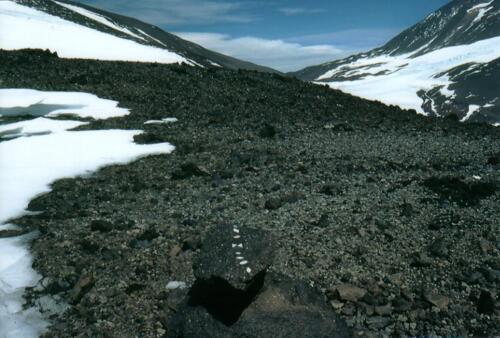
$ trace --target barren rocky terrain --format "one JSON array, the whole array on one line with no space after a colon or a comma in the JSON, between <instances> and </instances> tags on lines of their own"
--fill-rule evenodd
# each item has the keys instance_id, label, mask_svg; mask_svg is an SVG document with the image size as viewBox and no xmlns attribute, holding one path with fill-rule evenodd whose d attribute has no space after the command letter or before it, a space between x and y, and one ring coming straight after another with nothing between
<instances>
[{"instance_id":1,"label":"barren rocky terrain","mask_svg":"<svg viewBox=\"0 0 500 338\"><path fill-rule=\"evenodd\" d=\"M38 287L28 292L28 304L38 304L48 312L52 325L46 337L131 337L196 336L193 326L210 327L211 335L240 337L275 336L281 331L260 314L273 310L283 321L282 328L313 313L321 313L309 322L323 335L328 315L337 322L334 334L367 337L410 336L494 336L500 334L500 311L497 297L500 274L500 129L484 124L463 124L453 119L428 118L398 108L364 100L331 89L272 74L170 65L64 60L43 51L0 52L0 86L4 88L33 88L42 90L81 91L116 100L133 111L130 116L91 123L87 128L145 129L145 133L135 139L139 143L171 142L177 148L172 154L144 158L125 166L108 166L91 175L55 182L53 191L32 201L29 209L41 213L20 218L15 223L40 233L30 246L35 257L34 267L44 278ZM219 321L202 302L188 302L200 280L200 259L215 249L207 238L224 224L237 225L242 233L256 231L274 250L262 266L265 276L240 315L229 313L235 320ZM146 120L176 117L177 123L143 125ZM267 296L283 294L283 302L266 302ZM166 287L172 281L185 282L187 289ZM235 258L230 254L219 256L218 265ZM299 326L293 333L298 337L308 336ZM250 256L260 258L258 250Z\"/></svg>"}]
</instances>

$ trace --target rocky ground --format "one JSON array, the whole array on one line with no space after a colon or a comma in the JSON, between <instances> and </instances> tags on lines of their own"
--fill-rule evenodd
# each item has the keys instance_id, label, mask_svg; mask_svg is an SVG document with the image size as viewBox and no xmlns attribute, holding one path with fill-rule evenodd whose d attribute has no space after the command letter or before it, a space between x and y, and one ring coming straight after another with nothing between
<instances>
[{"instance_id":1,"label":"rocky ground","mask_svg":"<svg viewBox=\"0 0 500 338\"><path fill-rule=\"evenodd\" d=\"M234 224L243 229L256 229L272 236L276 251L265 272L270 276L248 306L258 309L269 289L269 280L289 280L272 285L307 285L307 295L318 289L330 315L343 320L354 336L368 337L433 335L438 336L494 336L500 334L500 311L497 297L500 274L500 129L478 124L461 124L454 119L425 118L409 111L355 98L337 91L277 75L184 66L65 60L40 52L0 52L0 86L88 92L114 100L133 111L126 117L94 122L84 128L142 128L146 132L135 140L140 143L169 142L177 147L173 154L144 158L125 166L109 166L89 176L55 182L52 192L34 199L29 208L43 213L19 218L16 223L41 234L32 243L35 269L45 277L39 286L27 293L28 303L42 303L53 324L46 337L147 337L180 336L178 318L186 309L185 298L194 283L197 260L209 250L205 235L222 224ZM250 337L260 335L254 327L245 331L250 309L238 319L218 325L228 335ZM142 125L146 120L176 116L179 122L159 125ZM296 302L288 291L284 305L292 303L306 309L310 303ZM189 289L173 289L171 281L184 281ZM62 314L55 312L54 298L66 311ZM299 338L306 332L294 331ZM199 305L192 311L204 311Z\"/></svg>"}]
</instances>

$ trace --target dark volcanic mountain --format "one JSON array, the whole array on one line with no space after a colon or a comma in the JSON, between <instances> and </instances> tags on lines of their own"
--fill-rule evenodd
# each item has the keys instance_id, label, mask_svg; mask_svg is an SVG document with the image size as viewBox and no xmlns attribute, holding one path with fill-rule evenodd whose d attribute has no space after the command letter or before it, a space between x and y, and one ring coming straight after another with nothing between
<instances>
[{"instance_id":1,"label":"dark volcanic mountain","mask_svg":"<svg viewBox=\"0 0 500 338\"><path fill-rule=\"evenodd\" d=\"M241 69L276 72L269 68L260 66L211 51L191 42L184 40L157 27L133 18L112 13L75 2L64 0L59 1L45 0L15 0L2 2L0 6L0 15L2 26L8 34L2 34L0 41L0 49L12 49L32 48L49 49L63 57L110 60L138 61L168 63L180 62L207 67L223 67L231 69Z\"/></svg>"},{"instance_id":2,"label":"dark volcanic mountain","mask_svg":"<svg viewBox=\"0 0 500 338\"><path fill-rule=\"evenodd\" d=\"M449 3L414 26L404 31L382 47L344 59L306 68L293 74L299 78L310 81L326 82L333 87L367 98L414 109L421 113L440 116L454 114L464 121L500 123L499 99L500 87L499 75L500 39L500 0L457 0Z\"/></svg>"}]
</instances>

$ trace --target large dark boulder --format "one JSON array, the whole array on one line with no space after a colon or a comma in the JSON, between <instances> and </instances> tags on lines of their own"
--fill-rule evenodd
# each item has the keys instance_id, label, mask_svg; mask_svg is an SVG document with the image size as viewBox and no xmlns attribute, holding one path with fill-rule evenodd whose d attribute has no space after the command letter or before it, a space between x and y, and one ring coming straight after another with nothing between
<instances>
[{"instance_id":1,"label":"large dark boulder","mask_svg":"<svg viewBox=\"0 0 500 338\"><path fill-rule=\"evenodd\" d=\"M183 304L178 307L178 311L168 324L168 337L345 337L349 337L350 333L346 325L332 310L327 304L325 296L317 289L303 281L295 280L278 273L267 271L272 263L275 250L274 242L270 234L262 230L236 226L224 225L215 228L207 234L202 246L202 251L194 262L194 272L197 279L189 291Z\"/></svg>"}]
</instances>

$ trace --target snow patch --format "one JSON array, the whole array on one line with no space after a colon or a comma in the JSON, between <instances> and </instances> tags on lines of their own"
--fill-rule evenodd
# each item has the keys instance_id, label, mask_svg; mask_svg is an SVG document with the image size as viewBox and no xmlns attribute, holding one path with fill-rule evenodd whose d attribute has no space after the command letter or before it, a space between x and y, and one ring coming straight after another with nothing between
<instances>
[{"instance_id":1,"label":"snow patch","mask_svg":"<svg viewBox=\"0 0 500 338\"><path fill-rule=\"evenodd\" d=\"M137 29L142 35L147 37L164 46L166 47L168 46L164 44L164 43L148 34L145 32L139 29Z\"/></svg>"},{"instance_id":2,"label":"snow patch","mask_svg":"<svg viewBox=\"0 0 500 338\"><path fill-rule=\"evenodd\" d=\"M24 236L20 237L0 239L0 337L38 337L48 326L46 322L42 320L41 315L34 309L22 310L24 288L28 286L35 286L40 277L36 272L31 269L32 259L30 254L27 248L29 236Z\"/></svg>"},{"instance_id":3,"label":"snow patch","mask_svg":"<svg viewBox=\"0 0 500 338\"><path fill-rule=\"evenodd\" d=\"M63 3L56 1L52 1L61 6L79 14L113 29L142 40L146 40L144 38L132 32L128 29L120 26L112 22L103 16L78 6Z\"/></svg>"},{"instance_id":4,"label":"snow patch","mask_svg":"<svg viewBox=\"0 0 500 338\"><path fill-rule=\"evenodd\" d=\"M210 60L207 60L211 65L217 67L221 67L219 64Z\"/></svg>"},{"instance_id":5,"label":"snow patch","mask_svg":"<svg viewBox=\"0 0 500 338\"><path fill-rule=\"evenodd\" d=\"M25 48L48 49L53 52L57 52L60 57L107 60L143 62L174 63L179 63L183 62L193 65L189 60L177 54L164 49L140 44L134 41L118 37L92 29L88 27L71 22L35 9L24 6L11 1L0 1L0 29L2 33L0 41L0 49L11 50L16 50Z\"/></svg>"},{"instance_id":6,"label":"snow patch","mask_svg":"<svg viewBox=\"0 0 500 338\"><path fill-rule=\"evenodd\" d=\"M67 130L72 129L88 123L75 121L65 121L53 120L41 117L35 119L2 125L0 125L0 139L7 139L21 137L38 136L42 134L58 133Z\"/></svg>"},{"instance_id":7,"label":"snow patch","mask_svg":"<svg viewBox=\"0 0 500 338\"><path fill-rule=\"evenodd\" d=\"M146 124L164 124L177 122L179 120L176 118L164 118L160 120L149 120L143 123Z\"/></svg>"},{"instance_id":8,"label":"snow patch","mask_svg":"<svg viewBox=\"0 0 500 338\"><path fill-rule=\"evenodd\" d=\"M456 93L452 90L449 89L449 83L448 85L441 87L440 90L441 95L442 95L448 98L449 99L454 99L456 97Z\"/></svg>"},{"instance_id":9,"label":"snow patch","mask_svg":"<svg viewBox=\"0 0 500 338\"><path fill-rule=\"evenodd\" d=\"M83 118L104 119L124 116L130 114L130 110L123 108L119 108L117 101L102 99L93 94L78 92L46 92L28 89L0 89L0 108L12 108L17 107L26 108L27 111L33 110L34 106L49 105L69 106L71 108L63 108L54 110L46 115L52 117L65 114L74 115Z\"/></svg>"},{"instance_id":10,"label":"snow patch","mask_svg":"<svg viewBox=\"0 0 500 338\"><path fill-rule=\"evenodd\" d=\"M351 94L372 100L378 100L388 104L398 105L405 109L414 109L418 112L423 114L422 99L416 94L421 90L427 91L433 88L442 87L446 97L453 93L447 91L450 82L447 76L436 77L436 76L462 64L471 63L486 63L500 57L500 36L475 42L469 45L462 45L444 48L415 57L411 58L409 54L394 56L384 55L357 60L345 67L352 68L370 66L369 73L373 74L356 80L326 82L330 87L342 90ZM346 70L341 67L332 70L318 77L316 81L326 80L341 71ZM383 71L388 73L384 75L372 75ZM358 74L364 73L368 69L359 69Z\"/></svg>"},{"instance_id":11,"label":"snow patch","mask_svg":"<svg viewBox=\"0 0 500 338\"><path fill-rule=\"evenodd\" d=\"M475 10L478 9L486 7L493 3L494 0L492 0L486 3L482 3L474 6L467 10L467 12L470 12Z\"/></svg>"},{"instance_id":12,"label":"snow patch","mask_svg":"<svg viewBox=\"0 0 500 338\"><path fill-rule=\"evenodd\" d=\"M3 140L0 144L0 230L15 228L13 225L4 223L25 213L30 200L39 195L50 191L50 184L61 178L72 177L89 173L109 164L124 164L144 156L155 154L168 154L175 148L167 143L147 145L138 145L133 142L133 137L143 131L137 130L104 130L70 131L70 129L86 123L78 121L61 121L43 117L30 120L7 124L0 126L0 135L18 138ZM38 337L48 326L37 309L22 310L24 288L36 286L40 277L32 268L32 259L28 249L28 242L34 235L27 235L19 237L0 239L0 337ZM104 110L92 113L90 107L102 108L104 103L112 109L121 109L119 114L126 115L129 110L116 108L116 101L103 100L90 94L82 93L62 93L48 93L31 90L1 90L0 95L0 104L5 107L16 107L16 103L29 110L32 103L40 101L40 97L49 98L54 105L68 104L85 107L75 115L99 118L117 116L117 112L111 114Z\"/></svg>"},{"instance_id":13,"label":"snow patch","mask_svg":"<svg viewBox=\"0 0 500 338\"><path fill-rule=\"evenodd\" d=\"M467 121L471 116L481 108L481 106L477 105L469 105L467 114L459 121L463 122Z\"/></svg>"}]
</instances>

